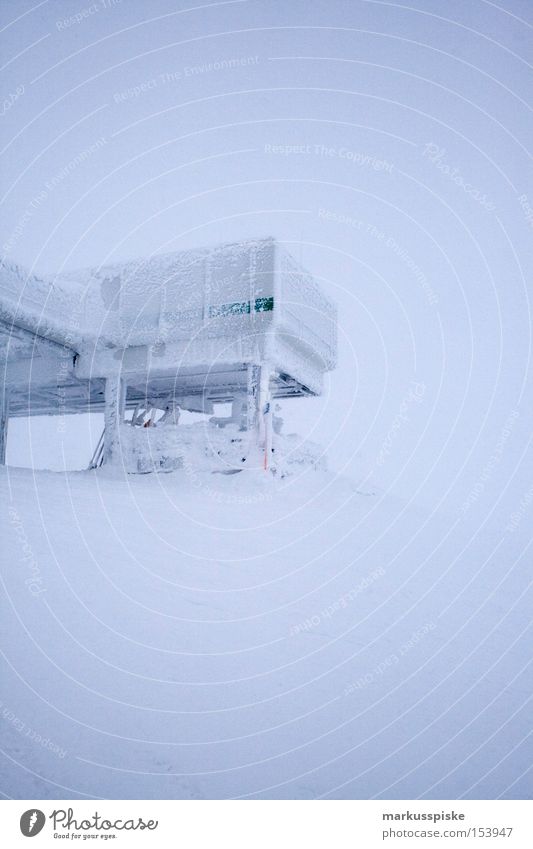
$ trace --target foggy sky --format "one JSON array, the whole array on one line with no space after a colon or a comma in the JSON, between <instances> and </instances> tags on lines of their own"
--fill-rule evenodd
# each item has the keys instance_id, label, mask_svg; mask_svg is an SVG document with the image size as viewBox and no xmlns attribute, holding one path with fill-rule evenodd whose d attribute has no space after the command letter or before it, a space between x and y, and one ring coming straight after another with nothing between
<instances>
[{"instance_id":1,"label":"foggy sky","mask_svg":"<svg viewBox=\"0 0 533 849\"><path fill-rule=\"evenodd\" d=\"M504 523L531 485L530 285L532 260L533 190L531 175L531 5L526 2L417 2L417 9L374 0L291 2L244 0L216 3L60 0L36 3L4 0L0 8L3 69L1 250L4 256L40 274L255 236L275 235L315 276L339 306L340 362L321 399L283 403L288 427L325 443L333 464L369 486L380 485L433 509L440 503L456 519L464 503L480 523L494 509L494 523ZM11 427L18 460L28 444L20 421ZM68 454L80 440L73 420L63 438ZM59 439L50 423L43 438Z\"/></svg>"}]
</instances>

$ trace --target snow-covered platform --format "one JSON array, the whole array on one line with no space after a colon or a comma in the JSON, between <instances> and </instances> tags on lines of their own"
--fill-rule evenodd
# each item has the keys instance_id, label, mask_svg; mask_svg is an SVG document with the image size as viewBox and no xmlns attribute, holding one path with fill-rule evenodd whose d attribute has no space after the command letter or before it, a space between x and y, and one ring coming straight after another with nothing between
<instances>
[{"instance_id":1,"label":"snow-covered platform","mask_svg":"<svg viewBox=\"0 0 533 849\"><path fill-rule=\"evenodd\" d=\"M265 458L249 444L255 439L250 432L240 430L236 423L231 423L222 429L209 422L199 422L191 425L162 424L146 428L132 427L124 423L120 434L123 464L126 471L132 473L166 472L181 471L193 479L203 473L234 474L245 470L261 468ZM280 479L307 469L325 471L327 467L324 451L321 446L315 443L301 440L296 434L288 435L277 434L268 465Z\"/></svg>"}]
</instances>

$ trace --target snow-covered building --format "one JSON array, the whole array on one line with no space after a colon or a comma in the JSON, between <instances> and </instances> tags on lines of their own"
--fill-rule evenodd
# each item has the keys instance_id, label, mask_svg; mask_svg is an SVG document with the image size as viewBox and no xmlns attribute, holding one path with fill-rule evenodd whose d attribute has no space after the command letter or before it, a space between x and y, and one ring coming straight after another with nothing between
<instances>
[{"instance_id":1,"label":"snow-covered building","mask_svg":"<svg viewBox=\"0 0 533 849\"><path fill-rule=\"evenodd\" d=\"M102 457L106 463L123 457L123 446L131 443L132 434L124 431L125 424L152 425L163 410L166 424L177 425L180 409L212 414L214 403L232 402L230 422L257 435L267 453L272 421L271 399L321 394L324 374L336 364L336 310L309 273L305 272L276 240L269 238L163 255L134 261L61 274L42 280L4 262L0 272L0 336L3 362L2 437L2 462L4 457L8 417L103 411L105 415L105 436L102 441ZM135 438L138 442L148 438L141 431ZM213 419L219 427L226 422Z\"/></svg>"}]
</instances>

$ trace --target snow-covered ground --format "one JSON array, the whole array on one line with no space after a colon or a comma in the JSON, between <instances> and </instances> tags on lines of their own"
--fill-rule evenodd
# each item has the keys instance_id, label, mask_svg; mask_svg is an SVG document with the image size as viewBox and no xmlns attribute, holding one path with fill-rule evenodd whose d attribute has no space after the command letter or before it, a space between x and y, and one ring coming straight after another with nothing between
<instances>
[{"instance_id":1,"label":"snow-covered ground","mask_svg":"<svg viewBox=\"0 0 533 849\"><path fill-rule=\"evenodd\" d=\"M230 476L186 472L128 477L106 471L57 473L7 467L1 470L3 565L2 625L4 701L1 707L4 788L18 798L273 798L457 798L528 797L531 793L527 770L531 760L526 657L528 613L527 572L519 555L525 544L518 527L499 549L487 533L474 536L468 523L440 513L430 516L366 484L311 469L280 482L253 470Z\"/></svg>"}]
</instances>

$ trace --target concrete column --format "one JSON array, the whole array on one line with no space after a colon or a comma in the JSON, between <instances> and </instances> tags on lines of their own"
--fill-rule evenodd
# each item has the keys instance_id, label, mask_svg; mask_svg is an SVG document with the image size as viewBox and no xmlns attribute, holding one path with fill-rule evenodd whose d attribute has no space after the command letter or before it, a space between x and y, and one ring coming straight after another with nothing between
<instances>
[{"instance_id":1,"label":"concrete column","mask_svg":"<svg viewBox=\"0 0 533 849\"><path fill-rule=\"evenodd\" d=\"M9 395L7 389L4 387L0 394L0 465L5 465L6 459L7 438L9 414Z\"/></svg>"},{"instance_id":2,"label":"concrete column","mask_svg":"<svg viewBox=\"0 0 533 849\"><path fill-rule=\"evenodd\" d=\"M258 412L259 392L260 374L261 370L260 366L249 363L247 370L247 391L245 407L244 408L246 415L246 424L245 429L252 432L258 425Z\"/></svg>"},{"instance_id":3,"label":"concrete column","mask_svg":"<svg viewBox=\"0 0 533 849\"><path fill-rule=\"evenodd\" d=\"M120 428L124 420L126 388L125 384L120 375L109 377L105 379L105 399L104 422L105 427L104 438L104 464L117 463L120 457L121 450L120 441Z\"/></svg>"}]
</instances>

